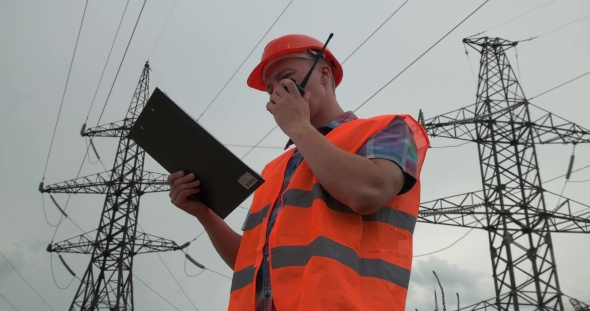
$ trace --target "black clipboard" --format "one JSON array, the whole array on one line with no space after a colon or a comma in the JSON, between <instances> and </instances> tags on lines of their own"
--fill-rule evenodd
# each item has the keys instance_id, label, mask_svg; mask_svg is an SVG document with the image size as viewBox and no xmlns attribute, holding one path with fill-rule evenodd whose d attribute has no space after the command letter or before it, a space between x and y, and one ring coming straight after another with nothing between
<instances>
[{"instance_id":1,"label":"black clipboard","mask_svg":"<svg viewBox=\"0 0 590 311\"><path fill-rule=\"evenodd\" d=\"M201 192L196 195L204 204L208 206L223 220L263 183L264 179L218 141L195 120L158 88L156 88L143 109L129 133L128 137L134 141L165 169L170 173L183 170L188 173L194 173L201 182Z\"/></svg>"}]
</instances>

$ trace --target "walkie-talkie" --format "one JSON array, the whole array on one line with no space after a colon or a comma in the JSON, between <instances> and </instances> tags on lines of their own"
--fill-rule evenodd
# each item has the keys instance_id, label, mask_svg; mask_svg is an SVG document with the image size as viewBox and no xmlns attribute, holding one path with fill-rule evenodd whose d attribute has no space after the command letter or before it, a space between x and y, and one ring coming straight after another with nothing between
<instances>
[{"instance_id":1,"label":"walkie-talkie","mask_svg":"<svg viewBox=\"0 0 590 311\"><path fill-rule=\"evenodd\" d=\"M328 43L333 36L333 33L330 33L329 37L319 53L316 58L312 66L302 81L301 84L298 85L296 81L292 78L290 79L295 83L300 94L302 97L305 93L305 87L308 82L313 71L320 58L321 58L326 47ZM283 88L288 91L286 86Z\"/></svg>"}]
</instances>

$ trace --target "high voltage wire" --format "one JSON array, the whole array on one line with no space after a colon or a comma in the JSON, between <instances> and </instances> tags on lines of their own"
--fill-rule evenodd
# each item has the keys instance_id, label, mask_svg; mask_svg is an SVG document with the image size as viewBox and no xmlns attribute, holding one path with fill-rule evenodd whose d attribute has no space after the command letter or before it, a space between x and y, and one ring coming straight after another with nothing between
<instances>
[{"instance_id":1,"label":"high voltage wire","mask_svg":"<svg viewBox=\"0 0 590 311\"><path fill-rule=\"evenodd\" d=\"M85 15L88 3L88 0L87 0L84 9L82 19L80 24L78 33L73 53L69 68L65 86L60 105L58 110L58 114L54 128L47 157L43 174L42 180L44 180L52 148L56 132L62 109L65 96L69 82L70 75L74 60L80 35L82 28Z\"/></svg>"},{"instance_id":2,"label":"high voltage wire","mask_svg":"<svg viewBox=\"0 0 590 311\"><path fill-rule=\"evenodd\" d=\"M176 279L164 261L158 252L156 252L156 253L166 268L169 273L172 277L178 286L195 309L196 310L198 311L197 307L195 305L186 293L180 284ZM139 223L138 224L138 225L143 232L146 232Z\"/></svg>"},{"instance_id":3,"label":"high voltage wire","mask_svg":"<svg viewBox=\"0 0 590 311\"><path fill-rule=\"evenodd\" d=\"M342 63L343 64L352 56L354 55L357 50L361 47L384 25L404 6L409 0L407 0L398 7L398 9L393 12L377 29L370 35L353 51Z\"/></svg>"},{"instance_id":4,"label":"high voltage wire","mask_svg":"<svg viewBox=\"0 0 590 311\"><path fill-rule=\"evenodd\" d=\"M125 7L114 38L106 61L102 72L92 101L86 117L86 121L88 120L90 113L96 98L98 92L105 72L109 61L117 38L119 33L120 28L125 16L127 8L128 8L129 0L127 0L126 6Z\"/></svg>"},{"instance_id":5,"label":"high voltage wire","mask_svg":"<svg viewBox=\"0 0 590 311\"><path fill-rule=\"evenodd\" d=\"M588 71L584 73L555 87L534 96L528 99L529 100L535 99L552 91L566 85L579 79L589 74L590 74L590 71ZM257 148L262 148L258 146L272 131L277 128L277 125L275 125L258 143L253 146L242 145L244 146L242 147L250 147L251 149L243 156L240 158L242 159L247 155L254 149ZM436 147L430 147L433 148L437 148L458 147L464 145L462 144L454 146ZM542 108L531 103L529 103L529 104L549 113L550 112ZM563 119L566 121L570 122L570 121Z\"/></svg>"},{"instance_id":6,"label":"high voltage wire","mask_svg":"<svg viewBox=\"0 0 590 311\"><path fill-rule=\"evenodd\" d=\"M173 11L176 5L177 1L178 0L175 0L172 7L169 12L165 22L162 28L154 45L148 57L148 61L150 59L156 47L163 32Z\"/></svg>"},{"instance_id":7,"label":"high voltage wire","mask_svg":"<svg viewBox=\"0 0 590 311\"><path fill-rule=\"evenodd\" d=\"M149 289L165 301L175 309L180 311L180 309L179 309L169 301L148 285L138 277L134 274L133 273L133 277L140 281L143 284Z\"/></svg>"},{"instance_id":8,"label":"high voltage wire","mask_svg":"<svg viewBox=\"0 0 590 311\"><path fill-rule=\"evenodd\" d=\"M404 6L407 1L406 1L397 9L372 33L347 57L345 59L341 64L342 65L354 54L355 54L357 50L365 44L383 25L388 21ZM278 125L275 125L268 133L245 153L241 158L242 160L256 148L257 148L260 143L278 127Z\"/></svg>"},{"instance_id":9,"label":"high voltage wire","mask_svg":"<svg viewBox=\"0 0 590 311\"><path fill-rule=\"evenodd\" d=\"M3 295L1 294L3 293L0 293L0 297L2 297L14 310L18 311L10 301Z\"/></svg>"},{"instance_id":10,"label":"high voltage wire","mask_svg":"<svg viewBox=\"0 0 590 311\"><path fill-rule=\"evenodd\" d=\"M467 37L469 38L482 34L497 28L515 20L526 15L535 11L555 1L556 0L553 0L548 2L529 11L500 24L491 28L478 33L474 35Z\"/></svg>"},{"instance_id":11,"label":"high voltage wire","mask_svg":"<svg viewBox=\"0 0 590 311\"><path fill-rule=\"evenodd\" d=\"M120 64L116 74L104 105L98 120L97 122L97 126L98 126L103 115L109 99L111 95L113 89L122 66L128 50L131 43L138 24L142 15L147 0L144 0L141 10L139 14L131 35Z\"/></svg>"},{"instance_id":12,"label":"high voltage wire","mask_svg":"<svg viewBox=\"0 0 590 311\"><path fill-rule=\"evenodd\" d=\"M19 292L20 292L22 297L26 302L29 307L30 310L33 311L32 306L31 307L29 299L27 299L23 291L21 286L19 284L14 276L14 275L11 270L10 273L10 274L14 282L17 286L19 288Z\"/></svg>"},{"instance_id":13,"label":"high voltage wire","mask_svg":"<svg viewBox=\"0 0 590 311\"><path fill-rule=\"evenodd\" d=\"M8 259L3 253L4 252L0 251L0 255L5 259L12 268L24 281L33 291L45 304L50 309L54 311L55 311L45 300L31 285L20 273Z\"/></svg>"},{"instance_id":14,"label":"high voltage wire","mask_svg":"<svg viewBox=\"0 0 590 311\"><path fill-rule=\"evenodd\" d=\"M444 251L445 250L450 248L456 244L468 235L475 227L472 227L469 231L462 236L451 244L446 247L443 248L438 250L423 254L413 256L413 258L421 257L433 254Z\"/></svg>"},{"instance_id":15,"label":"high voltage wire","mask_svg":"<svg viewBox=\"0 0 590 311\"><path fill-rule=\"evenodd\" d=\"M580 21L586 18L590 17L590 14L589 14L585 16L569 23L561 26L550 31L546 32L542 34L528 39L517 41L518 42L532 41L533 40L544 36L553 32L561 29L568 26Z\"/></svg>"},{"instance_id":16,"label":"high voltage wire","mask_svg":"<svg viewBox=\"0 0 590 311\"><path fill-rule=\"evenodd\" d=\"M541 96L554 90L572 82L589 74L590 74L590 71L587 71L587 72L572 79L557 86L544 92L537 95L531 98L528 99L531 100Z\"/></svg>"},{"instance_id":17,"label":"high voltage wire","mask_svg":"<svg viewBox=\"0 0 590 311\"><path fill-rule=\"evenodd\" d=\"M147 0L144 0L142 7L137 19L125 51L115 77L112 85L106 100L101 113L97 122L97 126L99 125L112 91L121 68L123 63L129 47L131 43L136 29L143 12ZM76 180L79 177L87 156L88 156L90 145L86 147L86 151L81 165L76 176ZM53 241L61 223L63 218L65 215L62 214L54 232L51 242ZM69 194L65 205L63 210L65 211L71 198L71 194ZM70 217L66 217L77 227L84 232L78 224L74 222Z\"/></svg>"},{"instance_id":18,"label":"high voltage wire","mask_svg":"<svg viewBox=\"0 0 590 311\"><path fill-rule=\"evenodd\" d=\"M53 253L51 253L50 256L50 265L52 276L54 283L58 289L63 290L64 290L70 287L74 280L78 278L76 276L72 277L71 281L70 282L67 286L63 287L61 287L58 285L56 280L55 277L53 265Z\"/></svg>"},{"instance_id":19,"label":"high voltage wire","mask_svg":"<svg viewBox=\"0 0 590 311\"><path fill-rule=\"evenodd\" d=\"M4 208L0 206L0 208L10 219L28 235L41 246L43 246L36 238L11 216Z\"/></svg>"},{"instance_id":20,"label":"high voltage wire","mask_svg":"<svg viewBox=\"0 0 590 311\"><path fill-rule=\"evenodd\" d=\"M362 107L375 96L392 82L398 78L402 74L414 64L426 54L462 24L486 4L490 0L487 0L483 3L465 18L458 24L454 27L446 34L423 53L416 59L405 68L393 78L389 81L381 88L371 96L369 98L353 111L354 112L358 111Z\"/></svg>"},{"instance_id":21,"label":"high voltage wire","mask_svg":"<svg viewBox=\"0 0 590 311\"><path fill-rule=\"evenodd\" d=\"M225 146L234 147L245 147L250 148L254 147L252 145L248 145L232 144L224 144ZM256 148L276 149L284 149L284 147L272 146L256 146Z\"/></svg>"},{"instance_id":22,"label":"high voltage wire","mask_svg":"<svg viewBox=\"0 0 590 311\"><path fill-rule=\"evenodd\" d=\"M275 25L289 7L293 1L294 0L291 0L273 23L259 41L247 56L241 64L232 75L222 88L208 105L205 109L197 119L197 122L201 118L210 107L213 103L223 91L249 58L255 50L260 44L270 31Z\"/></svg>"},{"instance_id":23,"label":"high voltage wire","mask_svg":"<svg viewBox=\"0 0 590 311\"><path fill-rule=\"evenodd\" d=\"M471 143L471 141L468 141L463 143L455 145L441 146L431 146L428 148L439 149L450 148L459 147L465 145L469 143Z\"/></svg>"},{"instance_id":24,"label":"high voltage wire","mask_svg":"<svg viewBox=\"0 0 590 311\"><path fill-rule=\"evenodd\" d=\"M196 310L198 311L198 309L187 294L184 290L180 284L176 279L166 264L162 258L159 253L156 252L156 253L166 268L169 273L172 277L183 293L195 309Z\"/></svg>"}]
</instances>

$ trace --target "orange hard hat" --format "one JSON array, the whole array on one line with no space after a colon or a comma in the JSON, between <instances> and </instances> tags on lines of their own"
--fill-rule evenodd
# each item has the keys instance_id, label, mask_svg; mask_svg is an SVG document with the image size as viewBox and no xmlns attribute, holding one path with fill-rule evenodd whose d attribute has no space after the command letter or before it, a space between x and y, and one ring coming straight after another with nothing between
<instances>
[{"instance_id":1,"label":"orange hard hat","mask_svg":"<svg viewBox=\"0 0 590 311\"><path fill-rule=\"evenodd\" d=\"M262 77L263 70L270 60L286 54L302 52L309 50L317 50L318 53L325 44L312 37L299 34L291 34L280 37L269 42L266 46L263 52L260 63L256 66L247 79L248 86L261 91L266 91L266 87ZM336 86L338 86L343 77L343 71L341 65L333 55L327 46L324 52L326 62L332 67L332 72Z\"/></svg>"}]
</instances>

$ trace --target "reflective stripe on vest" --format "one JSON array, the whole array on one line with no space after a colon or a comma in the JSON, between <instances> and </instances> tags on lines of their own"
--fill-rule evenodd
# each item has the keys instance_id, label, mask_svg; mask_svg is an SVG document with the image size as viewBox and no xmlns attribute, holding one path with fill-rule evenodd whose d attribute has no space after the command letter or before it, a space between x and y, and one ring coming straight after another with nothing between
<instances>
[{"instance_id":1,"label":"reflective stripe on vest","mask_svg":"<svg viewBox=\"0 0 590 311\"><path fill-rule=\"evenodd\" d=\"M412 237L417 218L420 196L420 179L410 191L393 199L375 213L368 215L359 215L324 191L305 160L300 164L285 191L280 194L287 163L295 150L289 150L268 164L261 174L267 180L255 193L250 213L247 220L235 265L231 289L229 311L254 310L255 280L262 261L264 243L268 243L270 251L271 282L274 301L278 311L313 310L385 310L404 311L410 276L412 253ZM366 140L389 124L395 115L346 122L325 136L329 141L342 150L355 154ZM399 115L404 118L414 133L414 141L418 150L418 176L421 169L429 142L423 129L411 116ZM283 206L268 240L266 234L271 207L278 197L282 200Z\"/></svg>"}]
</instances>

